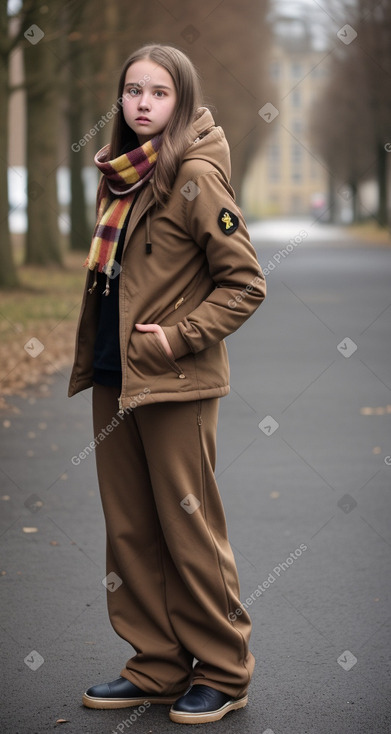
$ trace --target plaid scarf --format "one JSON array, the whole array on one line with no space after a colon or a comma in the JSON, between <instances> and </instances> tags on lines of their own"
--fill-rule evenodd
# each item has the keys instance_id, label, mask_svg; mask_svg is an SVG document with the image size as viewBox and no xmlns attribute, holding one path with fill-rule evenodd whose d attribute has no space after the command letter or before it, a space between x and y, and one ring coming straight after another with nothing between
<instances>
[{"instance_id":1,"label":"plaid scarf","mask_svg":"<svg viewBox=\"0 0 391 734\"><path fill-rule=\"evenodd\" d=\"M136 192L140 188L152 177L162 139L161 135L157 135L139 147L121 155L112 160L107 160L110 146L106 145L95 155L94 162L103 175L98 187L97 198L97 220L88 256L84 264L91 270L95 270L95 280L90 292L97 286L97 272L105 272L107 276L105 295L109 293L109 279L111 275L120 234ZM115 194L116 198L110 197L109 192Z\"/></svg>"}]
</instances>

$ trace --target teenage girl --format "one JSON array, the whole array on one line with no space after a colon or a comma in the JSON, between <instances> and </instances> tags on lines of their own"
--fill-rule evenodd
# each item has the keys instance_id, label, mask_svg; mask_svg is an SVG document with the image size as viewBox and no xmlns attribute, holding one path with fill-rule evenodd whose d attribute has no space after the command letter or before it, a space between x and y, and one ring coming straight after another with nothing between
<instances>
[{"instance_id":1,"label":"teenage girl","mask_svg":"<svg viewBox=\"0 0 391 734\"><path fill-rule=\"evenodd\" d=\"M133 646L135 652L115 681L91 686L83 696L83 705L93 708L123 708L148 702L172 704L169 715L174 722L193 724L221 719L228 711L244 707L255 661L248 647L251 625L246 609L235 615L240 603L237 569L227 535L225 516L214 474L219 398L229 393L229 368L224 338L236 330L264 300L266 284L230 184L230 155L226 138L206 107L200 107L199 81L192 63L181 51L166 45L148 45L135 52L125 63L118 84L119 111L115 118L111 142L96 154L95 163L102 174L97 196L97 221L87 262L88 272L77 335L76 354L69 389L70 396L93 385L93 415L98 477L107 533L107 596L110 621L116 632Z\"/></svg>"}]
</instances>

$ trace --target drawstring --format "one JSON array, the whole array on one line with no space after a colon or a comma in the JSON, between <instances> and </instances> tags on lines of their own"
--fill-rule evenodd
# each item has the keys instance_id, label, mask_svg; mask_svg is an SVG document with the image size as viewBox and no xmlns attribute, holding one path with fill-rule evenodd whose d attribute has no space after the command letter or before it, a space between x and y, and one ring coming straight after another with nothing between
<instances>
[{"instance_id":1,"label":"drawstring","mask_svg":"<svg viewBox=\"0 0 391 734\"><path fill-rule=\"evenodd\" d=\"M146 242L145 246L146 254L148 255L152 254L152 245L150 233L150 210L148 210L146 216Z\"/></svg>"},{"instance_id":2,"label":"drawstring","mask_svg":"<svg viewBox=\"0 0 391 734\"><path fill-rule=\"evenodd\" d=\"M92 286L88 289L88 293L91 295L97 286L97 282L98 264L97 264L94 269L94 280ZM104 292L103 290L103 295L108 296L110 292L110 277L108 274L106 278L106 284Z\"/></svg>"},{"instance_id":3,"label":"drawstring","mask_svg":"<svg viewBox=\"0 0 391 734\"><path fill-rule=\"evenodd\" d=\"M105 290L104 290L102 295L107 296L109 295L110 291L109 279L109 275L107 275L106 279L106 283Z\"/></svg>"},{"instance_id":4,"label":"drawstring","mask_svg":"<svg viewBox=\"0 0 391 734\"><path fill-rule=\"evenodd\" d=\"M96 265L94 269L94 281L91 287L91 288L88 289L88 293L91 294L92 294L95 289L97 285L97 279L98 265Z\"/></svg>"}]
</instances>

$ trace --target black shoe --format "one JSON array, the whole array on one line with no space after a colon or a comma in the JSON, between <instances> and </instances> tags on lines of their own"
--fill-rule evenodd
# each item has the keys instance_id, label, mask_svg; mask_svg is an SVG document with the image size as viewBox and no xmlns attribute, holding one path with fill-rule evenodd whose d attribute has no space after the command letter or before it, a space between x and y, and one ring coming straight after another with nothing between
<instances>
[{"instance_id":1,"label":"black shoe","mask_svg":"<svg viewBox=\"0 0 391 734\"><path fill-rule=\"evenodd\" d=\"M247 694L239 699L232 699L232 697L206 685L194 685L186 694L177 700L170 710L169 715L171 720L177 723L194 724L210 722L220 720L224 715L230 711L242 708L247 705L248 699Z\"/></svg>"},{"instance_id":2,"label":"black shoe","mask_svg":"<svg viewBox=\"0 0 391 734\"><path fill-rule=\"evenodd\" d=\"M111 682L90 687L83 695L82 702L87 707L97 709L112 709L136 706L148 702L158 704L171 704L175 702L178 697L172 695L167 697L144 692L128 680L121 676L121 677Z\"/></svg>"}]
</instances>

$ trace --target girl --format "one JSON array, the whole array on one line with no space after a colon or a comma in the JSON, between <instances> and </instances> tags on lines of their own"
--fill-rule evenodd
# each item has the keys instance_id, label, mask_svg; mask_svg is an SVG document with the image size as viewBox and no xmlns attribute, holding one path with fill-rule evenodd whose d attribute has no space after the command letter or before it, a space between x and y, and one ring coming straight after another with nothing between
<instances>
[{"instance_id":1,"label":"girl","mask_svg":"<svg viewBox=\"0 0 391 734\"><path fill-rule=\"evenodd\" d=\"M97 222L87 262L88 274L78 329L75 361L70 382L69 395L93 386L93 413L98 477L107 532L107 597L111 626L136 650L115 681L91 686L83 696L83 705L93 708L123 708L147 702L173 704L168 715L175 722L193 724L221 719L228 711L244 707L255 661L248 647L251 625L247 612L234 614L240 605L237 571L228 538L223 507L214 476L218 399L229 392L229 367L224 339L250 316L265 298L265 281L229 183L230 153L222 128L216 127L209 109L200 106L199 82L193 65L182 52L171 46L148 45L135 52L125 63L119 81L120 112L116 115L111 143L96 154L95 162L102 175L98 191Z\"/></svg>"}]
</instances>

